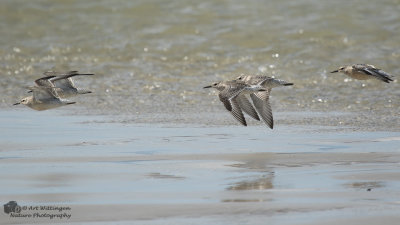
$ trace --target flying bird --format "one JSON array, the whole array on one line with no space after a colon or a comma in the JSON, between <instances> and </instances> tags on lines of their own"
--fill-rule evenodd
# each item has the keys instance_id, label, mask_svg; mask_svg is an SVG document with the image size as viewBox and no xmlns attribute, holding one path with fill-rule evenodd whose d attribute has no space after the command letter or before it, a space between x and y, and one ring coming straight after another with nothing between
<instances>
[{"instance_id":1,"label":"flying bird","mask_svg":"<svg viewBox=\"0 0 400 225\"><path fill-rule=\"evenodd\" d=\"M78 76L95 75L93 74L84 74L80 73L77 71L70 71L66 73L62 73L54 71L46 71L48 72L44 72L45 77L40 78L36 80L35 81L36 85L46 87L57 87L59 91L58 90L58 95L63 98L71 97L76 95L83 94L92 93L92 92L88 90L82 89L76 87L72 78L73 77Z\"/></svg>"},{"instance_id":2,"label":"flying bird","mask_svg":"<svg viewBox=\"0 0 400 225\"><path fill-rule=\"evenodd\" d=\"M259 84L267 91L249 93L251 98L256 109L261 118L265 122L263 123L267 124L272 130L274 125L272 111L269 100L269 98L272 88L282 86L290 86L294 84L286 81L265 76L242 75L238 77L237 76L236 81L240 81L244 82L249 85Z\"/></svg>"},{"instance_id":3,"label":"flying bird","mask_svg":"<svg viewBox=\"0 0 400 225\"><path fill-rule=\"evenodd\" d=\"M73 104L76 102L72 102L65 99L60 98L60 97L57 93L61 90L57 90L57 88L51 87L35 86L31 86L27 88L34 94L31 96L26 97L21 100L21 101L14 104L15 105L23 104L35 110L40 111L46 110L63 106Z\"/></svg>"},{"instance_id":4,"label":"flying bird","mask_svg":"<svg viewBox=\"0 0 400 225\"><path fill-rule=\"evenodd\" d=\"M222 82L217 82L203 88L216 88L219 92L219 100L223 103L225 107L242 125L247 126L247 123L244 116L243 111L245 112L253 118L257 120L260 120L255 110L249 100L243 95L261 91L267 91L263 87L257 84L253 85L249 85L243 82L239 81L220 81Z\"/></svg>"},{"instance_id":5,"label":"flying bird","mask_svg":"<svg viewBox=\"0 0 400 225\"><path fill-rule=\"evenodd\" d=\"M362 80L373 79L377 79L387 83L389 83L393 80L393 76L380 69L375 67L375 66L367 64L353 64L355 65L351 65L343 66L338 69L331 72L331 73L335 73L340 72L345 74L355 79Z\"/></svg>"}]
</instances>

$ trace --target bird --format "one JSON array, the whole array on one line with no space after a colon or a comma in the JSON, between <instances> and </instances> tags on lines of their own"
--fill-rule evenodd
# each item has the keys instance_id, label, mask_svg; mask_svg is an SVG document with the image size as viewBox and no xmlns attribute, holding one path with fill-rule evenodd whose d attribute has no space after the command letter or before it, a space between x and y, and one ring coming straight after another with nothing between
<instances>
[{"instance_id":1,"label":"bird","mask_svg":"<svg viewBox=\"0 0 400 225\"><path fill-rule=\"evenodd\" d=\"M333 73L341 72L355 79L362 80L372 79L374 78L380 80L384 82L389 83L393 80L393 76L380 69L375 67L375 66L368 64L355 64L351 65L343 66L336 70L330 72Z\"/></svg>"},{"instance_id":2,"label":"bird","mask_svg":"<svg viewBox=\"0 0 400 225\"><path fill-rule=\"evenodd\" d=\"M249 101L243 94L248 94L261 91L266 91L264 88L257 84L253 85L249 85L243 82L239 81L235 81L223 81L214 83L203 88L216 88L219 92L219 99L224 105L227 110L231 112L231 113L243 126L247 126L247 123L243 114L243 110L245 112L253 118L257 120L260 120L255 109L254 109L252 105Z\"/></svg>"},{"instance_id":3,"label":"bird","mask_svg":"<svg viewBox=\"0 0 400 225\"><path fill-rule=\"evenodd\" d=\"M266 125L272 129L273 129L274 124L273 120L272 109L270 105L269 98L272 88L280 86L291 86L295 84L282 80L270 77L261 75L252 76L254 75L246 75L242 74L235 79L235 81L239 81L244 82L249 85L259 84L267 91L249 93L251 98L256 109L261 118Z\"/></svg>"},{"instance_id":4,"label":"bird","mask_svg":"<svg viewBox=\"0 0 400 225\"><path fill-rule=\"evenodd\" d=\"M26 87L34 94L31 96L26 97L21 100L21 101L14 104L15 105L23 104L35 110L40 111L46 110L76 103L77 102L72 102L65 99L60 98L58 94L57 93L61 90L56 90L58 89L54 87L34 86L29 86L31 87Z\"/></svg>"},{"instance_id":5,"label":"bird","mask_svg":"<svg viewBox=\"0 0 400 225\"><path fill-rule=\"evenodd\" d=\"M54 71L47 71L43 73L46 76L35 80L35 82L37 86L49 87L57 87L59 91L57 91L57 93L60 97L65 98L71 97L80 94L85 94L92 93L91 91L83 89L77 88L74 83L72 79L72 77L76 76L89 75L95 75L90 73L88 74L82 74L77 71L71 71L64 73L62 73Z\"/></svg>"}]
</instances>

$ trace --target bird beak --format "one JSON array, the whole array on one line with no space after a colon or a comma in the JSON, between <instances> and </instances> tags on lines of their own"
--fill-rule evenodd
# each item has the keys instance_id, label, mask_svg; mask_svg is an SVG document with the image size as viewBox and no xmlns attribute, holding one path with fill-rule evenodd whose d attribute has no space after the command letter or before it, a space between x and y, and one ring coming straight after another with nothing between
<instances>
[{"instance_id":1,"label":"bird beak","mask_svg":"<svg viewBox=\"0 0 400 225\"><path fill-rule=\"evenodd\" d=\"M16 103L12 105L19 105L21 103L19 102Z\"/></svg>"},{"instance_id":2,"label":"bird beak","mask_svg":"<svg viewBox=\"0 0 400 225\"><path fill-rule=\"evenodd\" d=\"M333 70L335 71L331 71L330 73L336 73L340 71L337 70Z\"/></svg>"},{"instance_id":3,"label":"bird beak","mask_svg":"<svg viewBox=\"0 0 400 225\"><path fill-rule=\"evenodd\" d=\"M207 88L211 88L213 86L209 85L202 88L205 88L203 89Z\"/></svg>"}]
</instances>

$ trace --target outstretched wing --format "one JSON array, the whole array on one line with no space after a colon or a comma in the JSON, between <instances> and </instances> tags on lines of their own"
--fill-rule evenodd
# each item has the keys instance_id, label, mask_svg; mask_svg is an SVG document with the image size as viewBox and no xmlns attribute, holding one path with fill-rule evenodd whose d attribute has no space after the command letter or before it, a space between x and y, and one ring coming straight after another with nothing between
<instances>
[{"instance_id":1,"label":"outstretched wing","mask_svg":"<svg viewBox=\"0 0 400 225\"><path fill-rule=\"evenodd\" d=\"M232 99L238 96L244 89L247 85L243 83L238 83L238 82L231 86L227 87L222 91L221 92L226 98L231 99Z\"/></svg>"},{"instance_id":2,"label":"outstretched wing","mask_svg":"<svg viewBox=\"0 0 400 225\"><path fill-rule=\"evenodd\" d=\"M353 65L353 67L356 71L372 76L387 83L394 80L392 78L393 76L380 69L375 67L375 66L367 64L357 64Z\"/></svg>"},{"instance_id":3,"label":"outstretched wing","mask_svg":"<svg viewBox=\"0 0 400 225\"><path fill-rule=\"evenodd\" d=\"M51 71L47 71L43 73L46 76L62 76L72 74L78 74L78 71L71 71L65 72Z\"/></svg>"},{"instance_id":4,"label":"outstretched wing","mask_svg":"<svg viewBox=\"0 0 400 225\"><path fill-rule=\"evenodd\" d=\"M263 76L259 75L261 76L253 76L251 80L252 80L252 84L258 84L262 85L267 81L271 79L274 79L272 78L267 76Z\"/></svg>"},{"instance_id":5,"label":"outstretched wing","mask_svg":"<svg viewBox=\"0 0 400 225\"><path fill-rule=\"evenodd\" d=\"M52 79L52 81L56 81L60 80L65 79L76 76L95 75L93 74L84 74L80 73L77 71L70 71L64 74L60 74L56 76L58 77Z\"/></svg>"},{"instance_id":6,"label":"outstretched wing","mask_svg":"<svg viewBox=\"0 0 400 225\"><path fill-rule=\"evenodd\" d=\"M56 92L56 88L52 87L34 86L29 86L31 87L26 87L33 92L33 96L36 101L44 101L48 100L57 99L58 97L58 96Z\"/></svg>"},{"instance_id":7,"label":"outstretched wing","mask_svg":"<svg viewBox=\"0 0 400 225\"><path fill-rule=\"evenodd\" d=\"M224 104L225 108L234 116L234 118L238 120L242 125L247 126L243 113L239 104L236 97L229 99L228 94L224 94L222 90L219 94L220 101Z\"/></svg>"},{"instance_id":8,"label":"outstretched wing","mask_svg":"<svg viewBox=\"0 0 400 225\"><path fill-rule=\"evenodd\" d=\"M259 122L260 119L256 111L253 106L244 94L240 94L236 97L237 103L238 101L239 106L243 111L256 120L258 120Z\"/></svg>"},{"instance_id":9,"label":"outstretched wing","mask_svg":"<svg viewBox=\"0 0 400 225\"><path fill-rule=\"evenodd\" d=\"M35 79L35 83L39 86L49 87L53 87L55 86L51 83L50 79L56 77L53 75L49 76L48 76L40 78L36 80Z\"/></svg>"},{"instance_id":10,"label":"outstretched wing","mask_svg":"<svg viewBox=\"0 0 400 225\"><path fill-rule=\"evenodd\" d=\"M233 86L226 86L221 92L220 90L219 97L220 101L223 102L224 105L227 110L230 111L232 110L232 106L231 105L230 100L238 95L243 89L243 87L236 86L232 87Z\"/></svg>"},{"instance_id":11,"label":"outstretched wing","mask_svg":"<svg viewBox=\"0 0 400 225\"><path fill-rule=\"evenodd\" d=\"M221 94L221 91L219 94L219 98L222 103L223 103L225 107L228 111L232 111L232 106L229 100L230 99Z\"/></svg>"},{"instance_id":12,"label":"outstretched wing","mask_svg":"<svg viewBox=\"0 0 400 225\"><path fill-rule=\"evenodd\" d=\"M358 72L368 75L374 76L374 71L378 69L376 68L372 65L364 64L356 64L352 66L353 69Z\"/></svg>"},{"instance_id":13,"label":"outstretched wing","mask_svg":"<svg viewBox=\"0 0 400 225\"><path fill-rule=\"evenodd\" d=\"M273 119L272 110L269 101L269 96L271 89L267 91L254 93L250 94L251 99L252 99L256 109L260 116L263 121L272 129L273 129Z\"/></svg>"},{"instance_id":14,"label":"outstretched wing","mask_svg":"<svg viewBox=\"0 0 400 225\"><path fill-rule=\"evenodd\" d=\"M247 124L242 111L237 101L237 98L234 98L230 100L232 107L231 113L234 117L234 118L238 120L242 125L247 126Z\"/></svg>"},{"instance_id":15,"label":"outstretched wing","mask_svg":"<svg viewBox=\"0 0 400 225\"><path fill-rule=\"evenodd\" d=\"M76 88L73 82L72 77L76 76L91 75L95 75L93 74L82 74L77 71L70 71L66 73L61 75L61 74L56 76L56 77L51 79L51 83L52 81L56 87L63 89L63 90L72 88L74 89Z\"/></svg>"}]
</instances>

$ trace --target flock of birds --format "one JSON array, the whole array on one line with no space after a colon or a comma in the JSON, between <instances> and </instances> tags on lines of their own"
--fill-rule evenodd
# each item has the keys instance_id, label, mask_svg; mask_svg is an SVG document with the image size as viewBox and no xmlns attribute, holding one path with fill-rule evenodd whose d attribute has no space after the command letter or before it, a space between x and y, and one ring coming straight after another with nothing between
<instances>
[{"instance_id":1,"label":"flock of birds","mask_svg":"<svg viewBox=\"0 0 400 225\"><path fill-rule=\"evenodd\" d=\"M233 80L217 82L203 88L216 88L219 92L219 98L226 108L243 126L248 126L243 113L245 113L254 119L259 121L262 120L266 125L272 129L274 125L272 111L269 100L269 98L272 88L282 86L290 86L294 84L292 83L266 76L242 75ZM47 71L42 78L35 80L36 85L27 87L32 95L24 98L19 102L15 103L14 105L22 104L39 111L55 108L67 105L76 103L65 98L83 94L91 93L91 91L77 88L74 83L72 77L77 76L95 75L93 74L82 74L77 71L70 71L66 73L61 73L53 71ZM352 65L344 66L330 73L334 73L341 72L357 80L377 79L387 83L393 82L393 76L380 69L368 64L356 64ZM250 103L249 96L252 101Z\"/></svg>"},{"instance_id":2,"label":"flock of birds","mask_svg":"<svg viewBox=\"0 0 400 225\"><path fill-rule=\"evenodd\" d=\"M247 114L251 117L259 121L261 120L269 127L273 130L273 119L272 110L270 105L269 98L272 88L282 86L290 86L294 84L285 81L266 76L260 76L242 75L233 80L217 82L203 88L216 88L219 92L219 98L226 108L242 125L247 126L247 124L243 112ZM373 79L377 79L387 83L393 81L393 76L372 65L364 64L356 64L345 66L331 72L332 73L341 72L355 79L362 80ZM252 105L248 99L248 94L253 103Z\"/></svg>"}]
</instances>

